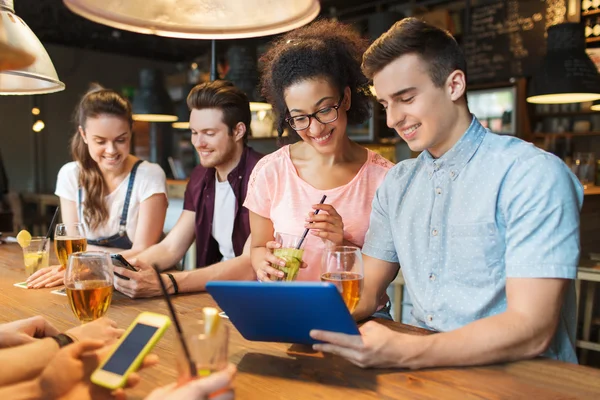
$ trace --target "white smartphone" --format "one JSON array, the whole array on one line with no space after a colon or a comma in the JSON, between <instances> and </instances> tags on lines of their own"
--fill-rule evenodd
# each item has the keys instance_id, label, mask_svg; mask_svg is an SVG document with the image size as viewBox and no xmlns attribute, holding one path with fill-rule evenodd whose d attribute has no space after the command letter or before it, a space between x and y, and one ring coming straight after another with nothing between
<instances>
[{"instance_id":1,"label":"white smartphone","mask_svg":"<svg viewBox=\"0 0 600 400\"><path fill-rule=\"evenodd\" d=\"M144 312L138 315L138 316L119 340L115 347L108 356L93 373L91 376L91 381L96 384L111 389L116 389L124 386L127 380L128 375L138 369L146 355L151 351L154 346L162 336L171 323L170 318L164 315L148 312Z\"/></svg>"}]
</instances>

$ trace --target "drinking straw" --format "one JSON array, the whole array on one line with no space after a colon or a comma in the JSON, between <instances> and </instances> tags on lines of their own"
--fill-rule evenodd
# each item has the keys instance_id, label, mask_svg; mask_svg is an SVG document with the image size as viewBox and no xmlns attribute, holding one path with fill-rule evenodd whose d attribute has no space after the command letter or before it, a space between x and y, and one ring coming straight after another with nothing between
<instances>
[{"instance_id":1,"label":"drinking straw","mask_svg":"<svg viewBox=\"0 0 600 400\"><path fill-rule=\"evenodd\" d=\"M47 238L49 239L51 234L52 228L52 227L54 224L60 208L60 206L57 206L57 207L54 214L48 229L46 237Z\"/></svg>"},{"instance_id":2,"label":"drinking straw","mask_svg":"<svg viewBox=\"0 0 600 400\"><path fill-rule=\"evenodd\" d=\"M197 377L197 372L195 364L191 357L188 347L183 334L182 329L176 314L175 310L163 281L161 277L157 266L153 264L152 266L155 272L160 285L163 296L168 306L171 316L176 328L178 334L178 338L181 344L190 369L191 377Z\"/></svg>"},{"instance_id":3,"label":"drinking straw","mask_svg":"<svg viewBox=\"0 0 600 400\"><path fill-rule=\"evenodd\" d=\"M296 247L296 249L300 249L309 231L309 228L306 228L301 238L301 239ZM321 200L320 200L319 204L323 204L327 196L325 195L324 194ZM317 215L318 214L320 210L318 208L313 215Z\"/></svg>"}]
</instances>

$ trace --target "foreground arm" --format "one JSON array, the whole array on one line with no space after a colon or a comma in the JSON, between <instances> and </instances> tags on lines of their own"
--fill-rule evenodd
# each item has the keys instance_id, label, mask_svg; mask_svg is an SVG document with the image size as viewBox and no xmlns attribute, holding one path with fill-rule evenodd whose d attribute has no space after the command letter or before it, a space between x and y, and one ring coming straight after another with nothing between
<instances>
[{"instance_id":1,"label":"foreground arm","mask_svg":"<svg viewBox=\"0 0 600 400\"><path fill-rule=\"evenodd\" d=\"M6 349L0 350L0 365L5 366L10 366L10 368L2 368L2 374L0 374L0 386L21 382L36 377L48 364L59 350L58 342L51 338L44 338L25 345ZM107 318L101 318L90 323L77 326L65 332L65 333L77 341L89 339L99 341L108 344L113 342L124 333L122 329L117 329L115 322ZM0 398L12 398L10 397L4 397L0 396Z\"/></svg>"}]
</instances>

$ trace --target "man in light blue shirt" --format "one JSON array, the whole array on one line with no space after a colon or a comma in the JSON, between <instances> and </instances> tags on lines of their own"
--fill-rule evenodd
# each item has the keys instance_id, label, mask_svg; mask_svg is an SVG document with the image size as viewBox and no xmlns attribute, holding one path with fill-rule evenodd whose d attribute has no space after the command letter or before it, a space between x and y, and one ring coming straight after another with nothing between
<instances>
[{"instance_id":1,"label":"man in light blue shirt","mask_svg":"<svg viewBox=\"0 0 600 400\"><path fill-rule=\"evenodd\" d=\"M313 330L312 337L329 343L314 346L320 350L336 353L363 367L393 367L414 368L484 364L530 358L540 355L575 363L575 302L574 283L579 255L579 213L583 198L582 186L561 160L517 138L492 134L470 114L466 99L466 62L455 40L447 33L414 18L407 18L397 23L368 49L363 60L364 73L373 79L378 99L386 110L388 126L393 127L413 151L423 151L417 158L401 162L389 171L374 200L369 229L363 249L365 261L365 279L363 295L355 314L357 320L371 315L401 266L407 288L413 303L412 317L414 324L440 333L422 338L394 332L374 321L361 326L361 337Z\"/></svg>"}]
</instances>

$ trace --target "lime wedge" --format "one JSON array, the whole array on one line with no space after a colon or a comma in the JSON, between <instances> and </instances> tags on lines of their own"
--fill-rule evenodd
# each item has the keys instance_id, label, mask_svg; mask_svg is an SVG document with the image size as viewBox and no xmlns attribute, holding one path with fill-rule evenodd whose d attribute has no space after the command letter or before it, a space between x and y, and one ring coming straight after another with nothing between
<instances>
[{"instance_id":1,"label":"lime wedge","mask_svg":"<svg viewBox=\"0 0 600 400\"><path fill-rule=\"evenodd\" d=\"M28 247L31 241L32 237L30 233L26 230L21 230L16 237L16 239L19 245L23 248L24 248Z\"/></svg>"},{"instance_id":2,"label":"lime wedge","mask_svg":"<svg viewBox=\"0 0 600 400\"><path fill-rule=\"evenodd\" d=\"M216 333L219 327L220 323L220 318L219 313L217 309L213 307L203 307L204 325L205 333L208 337Z\"/></svg>"}]
</instances>

